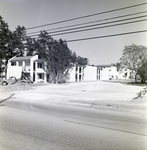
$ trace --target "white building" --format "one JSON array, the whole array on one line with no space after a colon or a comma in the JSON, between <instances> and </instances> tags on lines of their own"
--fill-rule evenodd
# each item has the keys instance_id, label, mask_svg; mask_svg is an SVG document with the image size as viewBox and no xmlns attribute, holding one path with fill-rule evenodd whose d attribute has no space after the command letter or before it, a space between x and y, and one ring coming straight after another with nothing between
<instances>
[{"instance_id":1,"label":"white building","mask_svg":"<svg viewBox=\"0 0 147 150\"><path fill-rule=\"evenodd\" d=\"M135 72L131 70L124 68L119 70L119 74L118 78L121 79L135 79Z\"/></svg>"},{"instance_id":2,"label":"white building","mask_svg":"<svg viewBox=\"0 0 147 150\"><path fill-rule=\"evenodd\" d=\"M114 66L110 65L106 65L92 66L88 66L88 65L84 67L83 66L73 67L73 68L70 72L70 79L69 81L73 82L84 81L88 81L105 80L118 79L118 75L117 68Z\"/></svg>"},{"instance_id":3,"label":"white building","mask_svg":"<svg viewBox=\"0 0 147 150\"><path fill-rule=\"evenodd\" d=\"M70 82L86 81L93 81L97 80L97 67L93 66L84 66L86 67L82 66L77 66L75 67L74 67L70 70L69 81Z\"/></svg>"},{"instance_id":4,"label":"white building","mask_svg":"<svg viewBox=\"0 0 147 150\"><path fill-rule=\"evenodd\" d=\"M30 80L37 83L37 82L41 81L45 82L48 80L46 79L47 77L45 69L46 69L45 63L45 60L41 59L38 59L38 55L36 55L34 56L17 57L15 57L11 58L8 62L7 75L7 79L13 76L14 76L18 79L20 79L22 75L22 71L29 79L30 77Z\"/></svg>"},{"instance_id":5,"label":"white building","mask_svg":"<svg viewBox=\"0 0 147 150\"><path fill-rule=\"evenodd\" d=\"M36 83L41 81L42 82L47 82L48 80L49 75L47 75L46 70L46 63L44 59L38 59L38 55L34 55L36 56L15 57L11 58L8 62L7 75L7 79L13 76L14 76L18 79L20 79L22 75L22 72L32 81ZM89 81L105 80L122 79L128 79L133 78L132 75L133 75L132 71L128 70L129 69L124 69L119 72L117 70L116 66L112 65L104 65L92 66L88 65L86 66L76 66L71 69L70 68L69 77L69 82Z\"/></svg>"},{"instance_id":6,"label":"white building","mask_svg":"<svg viewBox=\"0 0 147 150\"><path fill-rule=\"evenodd\" d=\"M98 80L107 80L118 79L118 76L119 74L117 70L116 66L112 65L99 65L97 66L98 70Z\"/></svg>"}]
</instances>

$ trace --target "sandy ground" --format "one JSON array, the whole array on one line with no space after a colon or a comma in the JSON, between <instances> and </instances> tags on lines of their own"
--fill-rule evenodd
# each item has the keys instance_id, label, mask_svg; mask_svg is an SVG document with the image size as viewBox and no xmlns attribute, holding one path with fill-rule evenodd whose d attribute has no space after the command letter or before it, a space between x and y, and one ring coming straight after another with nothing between
<instances>
[{"instance_id":1,"label":"sandy ground","mask_svg":"<svg viewBox=\"0 0 147 150\"><path fill-rule=\"evenodd\" d=\"M39 103L56 103L64 104L66 103L74 105L78 104L79 105L98 106L103 106L119 108L119 107L123 108L132 109L147 110L147 87L145 86L134 85L118 83L108 82L99 81L95 82L80 82L76 83L56 84L26 84L18 83L6 86L0 86L0 101L2 101L11 97L16 98L14 99L20 100L31 101Z\"/></svg>"}]
</instances>

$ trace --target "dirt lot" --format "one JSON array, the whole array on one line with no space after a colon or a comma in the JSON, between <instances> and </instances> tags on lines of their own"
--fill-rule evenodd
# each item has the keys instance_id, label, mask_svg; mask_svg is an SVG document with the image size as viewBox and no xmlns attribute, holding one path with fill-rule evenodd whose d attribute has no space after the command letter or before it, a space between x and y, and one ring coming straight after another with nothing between
<instances>
[{"instance_id":1,"label":"dirt lot","mask_svg":"<svg viewBox=\"0 0 147 150\"><path fill-rule=\"evenodd\" d=\"M56 84L26 84L18 83L6 86L0 86L0 101L1 101L10 97L12 97L18 100L32 101L36 102L47 103L57 103L64 104L66 103L74 105L83 105L91 107L100 107L119 108L132 109L147 110L147 87L145 86L119 83L98 81L96 82L80 82L76 83Z\"/></svg>"}]
</instances>

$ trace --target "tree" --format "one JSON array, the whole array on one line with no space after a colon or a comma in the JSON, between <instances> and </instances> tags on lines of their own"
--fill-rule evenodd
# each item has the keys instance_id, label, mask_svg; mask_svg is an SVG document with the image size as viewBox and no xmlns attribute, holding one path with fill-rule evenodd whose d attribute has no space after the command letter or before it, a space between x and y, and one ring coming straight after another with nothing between
<instances>
[{"instance_id":1,"label":"tree","mask_svg":"<svg viewBox=\"0 0 147 150\"><path fill-rule=\"evenodd\" d=\"M63 41L61 38L59 41L55 40L45 31L41 31L39 35L39 37L37 41L36 42L36 48L35 53L39 55L39 58L42 58L46 60L47 64L47 72L49 75L49 81L52 82L57 83L65 81L68 77L68 71L73 65L75 63L73 57L74 59L74 55L72 52L68 47L66 41Z\"/></svg>"},{"instance_id":2,"label":"tree","mask_svg":"<svg viewBox=\"0 0 147 150\"><path fill-rule=\"evenodd\" d=\"M77 65L84 66L88 65L89 60L87 59L89 58L83 58L85 57L78 56L77 59Z\"/></svg>"},{"instance_id":3,"label":"tree","mask_svg":"<svg viewBox=\"0 0 147 150\"><path fill-rule=\"evenodd\" d=\"M37 40L33 43L37 43L35 44L34 45L30 38L30 46L32 46L29 51L32 54L35 49L35 53L39 55L39 58L43 58L46 60L47 64L47 71L49 75L49 81L55 83L64 82L68 79L69 71L75 64L76 66L76 64L85 66L88 62L88 59L79 56L77 57L76 53L71 51L68 47L66 41L62 40L63 39L55 40L45 31L41 31L39 35ZM28 43L29 45L29 40ZM36 44L36 48L35 46Z\"/></svg>"},{"instance_id":4,"label":"tree","mask_svg":"<svg viewBox=\"0 0 147 150\"><path fill-rule=\"evenodd\" d=\"M47 64L47 70L46 70L50 76L51 81L57 83L67 79L68 75L68 71L76 64L82 65L86 65L88 63L88 59L79 56L77 57L75 52L72 52L68 47L66 41L61 40L63 39L58 40L54 40L46 31L41 31L39 35L37 40L26 36L26 31L24 26L17 26L15 30L13 32L9 30L8 25L2 18L0 15L0 68L2 65L2 59L6 60L6 64L4 65L7 65L8 60L14 56L24 56L25 50L27 51L27 55L29 55L29 56L38 54L40 59L41 58L42 58L46 60ZM0 69L1 73L2 69Z\"/></svg>"},{"instance_id":5,"label":"tree","mask_svg":"<svg viewBox=\"0 0 147 150\"><path fill-rule=\"evenodd\" d=\"M26 41L25 46L27 52L26 55L29 56L35 56L33 55L37 54L37 50L39 49L39 45L36 39L34 38L26 37Z\"/></svg>"},{"instance_id":6,"label":"tree","mask_svg":"<svg viewBox=\"0 0 147 150\"><path fill-rule=\"evenodd\" d=\"M3 61L3 60L8 60L9 51L8 50L9 43L10 39L11 31L9 29L8 24L4 21L2 17L0 15L0 66L1 70L0 68L0 73L4 70L2 69ZM5 61L5 64L4 65L6 66L7 61Z\"/></svg>"},{"instance_id":7,"label":"tree","mask_svg":"<svg viewBox=\"0 0 147 150\"><path fill-rule=\"evenodd\" d=\"M123 49L123 54L120 60L120 64L122 68L127 68L133 71L134 71L135 75L135 81L137 81L137 76L139 76L141 80L142 83L146 81L144 80L147 80L147 76L146 71L147 73L147 66L146 68L147 62L147 48L144 46L139 45L139 46L133 44L129 46L125 46L124 51Z\"/></svg>"},{"instance_id":8,"label":"tree","mask_svg":"<svg viewBox=\"0 0 147 150\"><path fill-rule=\"evenodd\" d=\"M7 66L8 60L14 56L23 56L24 54L24 41L26 36L25 27L23 27L17 26L16 30L13 32L10 30L9 29L8 24L4 21L2 17L0 15L0 68L2 65L2 60L5 60L5 64L3 65ZM1 72L4 69L0 69Z\"/></svg>"},{"instance_id":9,"label":"tree","mask_svg":"<svg viewBox=\"0 0 147 150\"><path fill-rule=\"evenodd\" d=\"M119 63L118 61L115 65L117 69L118 72L121 67L120 61Z\"/></svg>"},{"instance_id":10,"label":"tree","mask_svg":"<svg viewBox=\"0 0 147 150\"><path fill-rule=\"evenodd\" d=\"M17 26L14 32L12 32L12 37L11 48L13 52L13 55L18 56L24 56L25 48L25 42L27 38L26 35L26 31L24 26L20 27L22 26Z\"/></svg>"}]
</instances>

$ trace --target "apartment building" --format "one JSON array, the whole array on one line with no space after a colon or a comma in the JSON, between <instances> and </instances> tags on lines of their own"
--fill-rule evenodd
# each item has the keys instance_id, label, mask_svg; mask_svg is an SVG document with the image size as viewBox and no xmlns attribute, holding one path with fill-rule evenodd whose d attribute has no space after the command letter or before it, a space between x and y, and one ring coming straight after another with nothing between
<instances>
[{"instance_id":1,"label":"apartment building","mask_svg":"<svg viewBox=\"0 0 147 150\"><path fill-rule=\"evenodd\" d=\"M36 55L34 56L17 57L15 57L11 58L8 62L7 73L7 78L14 76L18 79L20 79L22 74L22 71L29 79L30 77L30 80L36 83L39 82L44 82L44 83L48 80L46 79L47 77L45 69L46 71L46 64L44 59L38 59L38 55Z\"/></svg>"}]
</instances>

